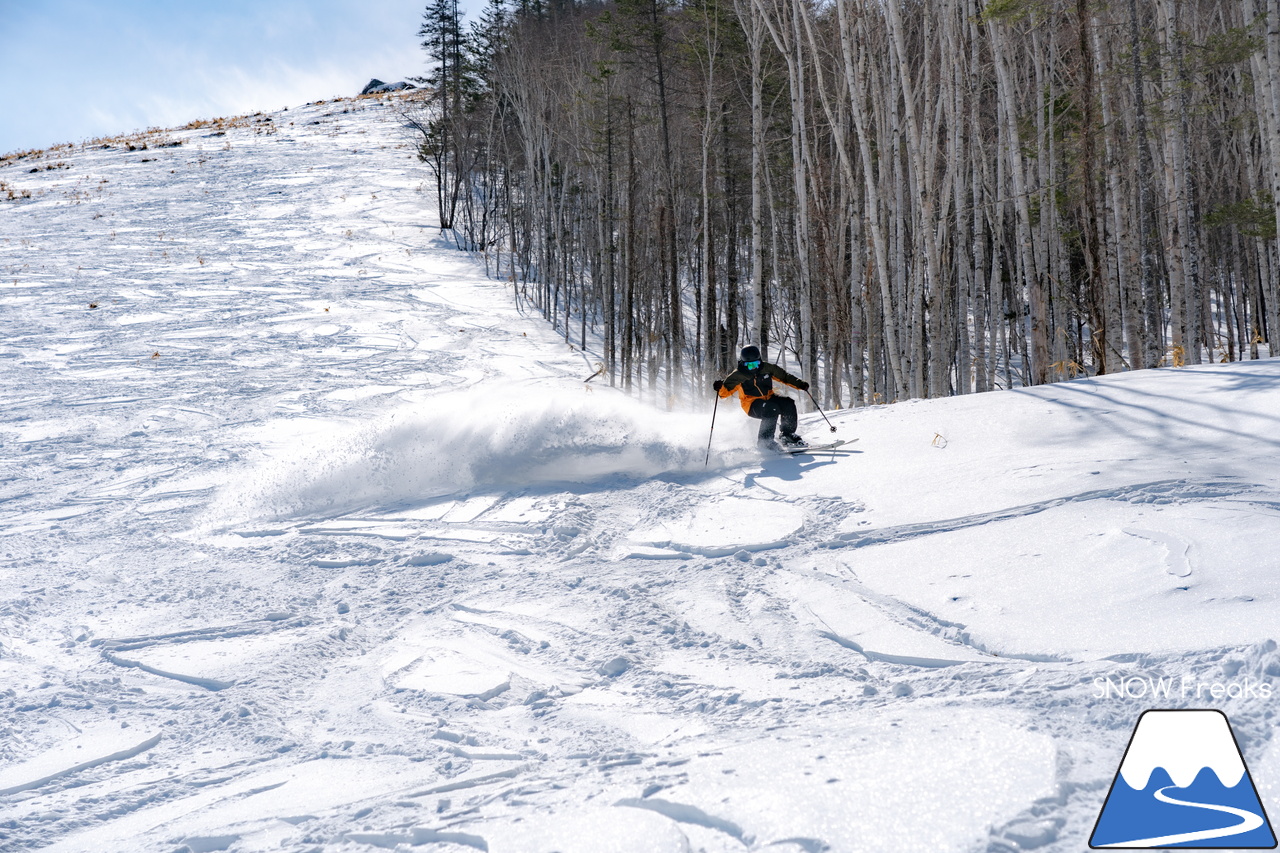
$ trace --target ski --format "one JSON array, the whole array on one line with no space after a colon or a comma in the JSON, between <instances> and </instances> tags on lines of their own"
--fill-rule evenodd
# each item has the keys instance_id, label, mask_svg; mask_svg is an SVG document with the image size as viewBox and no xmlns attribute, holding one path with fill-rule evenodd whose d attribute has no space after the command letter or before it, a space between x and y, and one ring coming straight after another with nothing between
<instances>
[{"instance_id":1,"label":"ski","mask_svg":"<svg viewBox=\"0 0 1280 853\"><path fill-rule=\"evenodd\" d=\"M832 450L839 448L844 445L850 444L859 440L856 438L851 439L845 439L826 444L796 448L784 448L785 452L790 455L794 455Z\"/></svg>"}]
</instances>

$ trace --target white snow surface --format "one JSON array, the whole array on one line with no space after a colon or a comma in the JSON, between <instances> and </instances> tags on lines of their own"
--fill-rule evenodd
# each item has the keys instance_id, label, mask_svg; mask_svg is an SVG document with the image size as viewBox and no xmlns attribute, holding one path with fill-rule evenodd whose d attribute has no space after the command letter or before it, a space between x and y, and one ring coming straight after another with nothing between
<instances>
[{"instance_id":1,"label":"white snow surface","mask_svg":"<svg viewBox=\"0 0 1280 853\"><path fill-rule=\"evenodd\" d=\"M709 465L704 464L713 398L698 390L677 413L592 380L598 355L573 347L434 226L432 181L390 99L311 104L226 130L169 131L179 147L86 149L0 168L0 179L33 195L0 206L0 851L581 851L1072 851L1083 849L1137 718L1148 707L1221 708L1229 717L1269 812L1280 813L1280 755L1271 738L1279 692L1280 361L1139 372L1028 389L829 413L841 436L860 440L840 454L761 459L750 446L755 423L721 405ZM827 424L810 413L801 432L823 439ZM1161 679L1175 685L1157 700L1144 691Z\"/></svg>"}]
</instances>

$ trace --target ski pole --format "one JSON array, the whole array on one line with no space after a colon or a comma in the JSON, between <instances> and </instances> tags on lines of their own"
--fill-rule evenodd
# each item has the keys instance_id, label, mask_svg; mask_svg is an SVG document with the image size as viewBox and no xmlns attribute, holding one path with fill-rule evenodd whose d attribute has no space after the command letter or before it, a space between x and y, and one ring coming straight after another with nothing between
<instances>
[{"instance_id":1,"label":"ski pole","mask_svg":"<svg viewBox=\"0 0 1280 853\"><path fill-rule=\"evenodd\" d=\"M704 468L709 464L709 457L711 446L712 438L714 431L714 425L718 408L719 393L717 393L716 399L713 408L713 416L711 424L711 431L709 435L706 457L704 460Z\"/></svg>"},{"instance_id":2,"label":"ski pole","mask_svg":"<svg viewBox=\"0 0 1280 853\"><path fill-rule=\"evenodd\" d=\"M833 433L837 431L837 428L833 425L831 423L816 401L811 393L806 388L806 393L809 396L815 407L823 417Z\"/></svg>"}]
</instances>

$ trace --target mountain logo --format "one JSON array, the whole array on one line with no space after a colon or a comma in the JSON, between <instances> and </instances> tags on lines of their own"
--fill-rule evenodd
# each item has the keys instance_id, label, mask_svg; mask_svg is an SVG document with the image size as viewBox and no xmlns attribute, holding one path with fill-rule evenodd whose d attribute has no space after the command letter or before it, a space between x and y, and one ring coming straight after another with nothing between
<instances>
[{"instance_id":1,"label":"mountain logo","mask_svg":"<svg viewBox=\"0 0 1280 853\"><path fill-rule=\"evenodd\" d=\"M1130 849L1187 848L1275 849L1277 842L1226 715L1216 710L1148 710L1140 716L1088 844L1093 849L1126 848Z\"/></svg>"}]
</instances>

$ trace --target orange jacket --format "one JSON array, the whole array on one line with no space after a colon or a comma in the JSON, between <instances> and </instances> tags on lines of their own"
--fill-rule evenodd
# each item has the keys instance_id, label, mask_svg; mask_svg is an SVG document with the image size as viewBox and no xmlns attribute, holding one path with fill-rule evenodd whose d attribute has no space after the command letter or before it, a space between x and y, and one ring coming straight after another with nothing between
<instances>
[{"instance_id":1,"label":"orange jacket","mask_svg":"<svg viewBox=\"0 0 1280 853\"><path fill-rule=\"evenodd\" d=\"M727 398L736 393L740 394L743 411L748 413L753 402L759 399L767 399L773 395L772 380L776 379L789 386L805 391L809 385L799 378L788 373L774 364L762 361L756 371L750 371L740 362L736 370L723 380L723 384L718 392L720 398Z\"/></svg>"}]
</instances>

